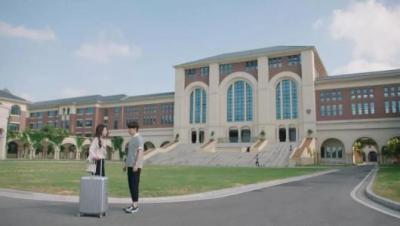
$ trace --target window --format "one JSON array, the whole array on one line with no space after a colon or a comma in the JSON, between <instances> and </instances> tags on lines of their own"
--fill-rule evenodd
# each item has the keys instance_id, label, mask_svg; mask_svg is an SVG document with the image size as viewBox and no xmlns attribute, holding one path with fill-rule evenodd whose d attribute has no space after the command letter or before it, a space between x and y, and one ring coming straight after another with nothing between
<instances>
[{"instance_id":1,"label":"window","mask_svg":"<svg viewBox=\"0 0 400 226\"><path fill-rule=\"evenodd\" d=\"M35 113L31 113L30 116L32 118L39 118L43 117L43 112L33 112Z\"/></svg>"},{"instance_id":2,"label":"window","mask_svg":"<svg viewBox=\"0 0 400 226\"><path fill-rule=\"evenodd\" d=\"M341 104L338 105L338 110L339 112L338 113L339 115L343 115L343 105Z\"/></svg>"},{"instance_id":3,"label":"window","mask_svg":"<svg viewBox=\"0 0 400 226\"><path fill-rule=\"evenodd\" d=\"M196 74L196 69L186 69L185 72L185 76L187 76L189 78L194 78L195 72Z\"/></svg>"},{"instance_id":4,"label":"window","mask_svg":"<svg viewBox=\"0 0 400 226\"><path fill-rule=\"evenodd\" d=\"M149 115L145 115L143 119L143 125L154 125L156 124L156 120L155 116Z\"/></svg>"},{"instance_id":5,"label":"window","mask_svg":"<svg viewBox=\"0 0 400 226\"><path fill-rule=\"evenodd\" d=\"M400 112L400 99L398 102L398 112Z\"/></svg>"},{"instance_id":6,"label":"window","mask_svg":"<svg viewBox=\"0 0 400 226\"><path fill-rule=\"evenodd\" d=\"M76 126L77 128L81 128L85 125L82 124L84 124L83 120L77 120L76 122Z\"/></svg>"},{"instance_id":7,"label":"window","mask_svg":"<svg viewBox=\"0 0 400 226\"><path fill-rule=\"evenodd\" d=\"M121 111L121 107L115 107L114 109L114 113L117 114L119 114Z\"/></svg>"},{"instance_id":8,"label":"window","mask_svg":"<svg viewBox=\"0 0 400 226\"><path fill-rule=\"evenodd\" d=\"M389 101L385 101L384 103L385 111L386 114L391 112L390 111Z\"/></svg>"},{"instance_id":9,"label":"window","mask_svg":"<svg viewBox=\"0 0 400 226\"><path fill-rule=\"evenodd\" d=\"M337 106L336 105L332 105L332 115L335 116L337 115Z\"/></svg>"},{"instance_id":10,"label":"window","mask_svg":"<svg viewBox=\"0 0 400 226\"><path fill-rule=\"evenodd\" d=\"M245 68L245 69L249 71L250 70L256 70L257 68L257 60L252 60L254 61L248 61L244 64L246 65Z\"/></svg>"},{"instance_id":11,"label":"window","mask_svg":"<svg viewBox=\"0 0 400 226\"><path fill-rule=\"evenodd\" d=\"M320 114L321 116L325 116L326 114L325 110L325 106L323 105L321 106L320 107Z\"/></svg>"},{"instance_id":12,"label":"window","mask_svg":"<svg viewBox=\"0 0 400 226\"><path fill-rule=\"evenodd\" d=\"M351 104L352 111L352 115L356 115L356 104Z\"/></svg>"},{"instance_id":13,"label":"window","mask_svg":"<svg viewBox=\"0 0 400 226\"><path fill-rule=\"evenodd\" d=\"M92 126L92 120L86 120L85 123L85 127L87 127L91 128Z\"/></svg>"},{"instance_id":14,"label":"window","mask_svg":"<svg viewBox=\"0 0 400 226\"><path fill-rule=\"evenodd\" d=\"M361 102L360 104L359 102L357 105L358 111L358 115L362 115L363 111Z\"/></svg>"},{"instance_id":15,"label":"window","mask_svg":"<svg viewBox=\"0 0 400 226\"><path fill-rule=\"evenodd\" d=\"M376 103L372 102L370 104L370 112L371 114L375 114L375 104Z\"/></svg>"},{"instance_id":16,"label":"window","mask_svg":"<svg viewBox=\"0 0 400 226\"><path fill-rule=\"evenodd\" d=\"M269 67L272 68L278 68L282 67L282 57L277 57L275 58L269 58L268 63L269 63Z\"/></svg>"},{"instance_id":17,"label":"window","mask_svg":"<svg viewBox=\"0 0 400 226\"><path fill-rule=\"evenodd\" d=\"M56 110L54 111L48 111L47 114L49 117L54 117L58 115L58 111Z\"/></svg>"},{"instance_id":18,"label":"window","mask_svg":"<svg viewBox=\"0 0 400 226\"><path fill-rule=\"evenodd\" d=\"M86 113L89 114L93 114L94 112L94 108L92 107L90 107L86 109Z\"/></svg>"},{"instance_id":19,"label":"window","mask_svg":"<svg viewBox=\"0 0 400 226\"><path fill-rule=\"evenodd\" d=\"M103 109L103 116L108 116L108 109Z\"/></svg>"},{"instance_id":20,"label":"window","mask_svg":"<svg viewBox=\"0 0 400 226\"><path fill-rule=\"evenodd\" d=\"M82 108L78 108L77 110L77 114L80 115L84 114L84 109Z\"/></svg>"},{"instance_id":21,"label":"window","mask_svg":"<svg viewBox=\"0 0 400 226\"><path fill-rule=\"evenodd\" d=\"M11 108L11 115L21 115L21 110L20 106L16 105L13 105Z\"/></svg>"},{"instance_id":22,"label":"window","mask_svg":"<svg viewBox=\"0 0 400 226\"><path fill-rule=\"evenodd\" d=\"M114 120L113 127L113 129L118 129L119 125L119 121L118 120Z\"/></svg>"},{"instance_id":23,"label":"window","mask_svg":"<svg viewBox=\"0 0 400 226\"><path fill-rule=\"evenodd\" d=\"M396 101L392 101L392 113L396 113L397 112Z\"/></svg>"},{"instance_id":24,"label":"window","mask_svg":"<svg viewBox=\"0 0 400 226\"><path fill-rule=\"evenodd\" d=\"M70 122L68 120L64 120L66 121L63 121L63 128L65 129L69 129L70 125ZM41 128L41 125L40 126Z\"/></svg>"},{"instance_id":25,"label":"window","mask_svg":"<svg viewBox=\"0 0 400 226\"><path fill-rule=\"evenodd\" d=\"M227 94L227 122L252 121L253 119L253 93L252 88L246 81L240 80L235 82L228 87Z\"/></svg>"},{"instance_id":26,"label":"window","mask_svg":"<svg viewBox=\"0 0 400 226\"><path fill-rule=\"evenodd\" d=\"M200 70L200 74L202 77L210 75L209 74L209 67L201 67Z\"/></svg>"},{"instance_id":27,"label":"window","mask_svg":"<svg viewBox=\"0 0 400 226\"><path fill-rule=\"evenodd\" d=\"M364 114L367 115L369 114L369 110L368 112L369 109L369 106L367 102L365 102L364 105Z\"/></svg>"},{"instance_id":28,"label":"window","mask_svg":"<svg viewBox=\"0 0 400 226\"><path fill-rule=\"evenodd\" d=\"M321 158L324 159L341 159L343 158L343 154L344 146L341 141L332 138L327 140L322 144L321 149Z\"/></svg>"},{"instance_id":29,"label":"window","mask_svg":"<svg viewBox=\"0 0 400 226\"><path fill-rule=\"evenodd\" d=\"M331 111L331 107L329 104L327 107L327 116L331 116L332 115Z\"/></svg>"},{"instance_id":30,"label":"window","mask_svg":"<svg viewBox=\"0 0 400 226\"><path fill-rule=\"evenodd\" d=\"M166 124L168 125L173 124L173 115L162 115L161 118L161 124Z\"/></svg>"},{"instance_id":31,"label":"window","mask_svg":"<svg viewBox=\"0 0 400 226\"><path fill-rule=\"evenodd\" d=\"M320 92L320 100L321 102L338 101L342 101L342 91L338 90L325 90Z\"/></svg>"},{"instance_id":32,"label":"window","mask_svg":"<svg viewBox=\"0 0 400 226\"><path fill-rule=\"evenodd\" d=\"M297 85L295 81L291 80L283 80L277 84L276 89L276 118L279 119L297 119L298 115L298 104ZM326 106L328 115L330 111L330 106Z\"/></svg>"},{"instance_id":33,"label":"window","mask_svg":"<svg viewBox=\"0 0 400 226\"><path fill-rule=\"evenodd\" d=\"M189 117L190 117L189 122L192 123L205 123L206 121L207 101L206 93L204 89L200 88L197 88L192 91L190 96Z\"/></svg>"},{"instance_id":34,"label":"window","mask_svg":"<svg viewBox=\"0 0 400 226\"><path fill-rule=\"evenodd\" d=\"M294 55L292 56L288 56L288 65L290 66L299 65L300 63L300 55Z\"/></svg>"},{"instance_id":35,"label":"window","mask_svg":"<svg viewBox=\"0 0 400 226\"><path fill-rule=\"evenodd\" d=\"M232 64L220 64L219 66L220 74L228 74L232 73L233 69Z\"/></svg>"},{"instance_id":36,"label":"window","mask_svg":"<svg viewBox=\"0 0 400 226\"><path fill-rule=\"evenodd\" d=\"M8 124L8 128L10 131L17 132L18 132L20 128L20 125L16 123L10 123Z\"/></svg>"},{"instance_id":37,"label":"window","mask_svg":"<svg viewBox=\"0 0 400 226\"><path fill-rule=\"evenodd\" d=\"M147 104L149 105L145 105L144 108L144 112L148 114L155 113L157 112L157 105L153 104Z\"/></svg>"}]
</instances>

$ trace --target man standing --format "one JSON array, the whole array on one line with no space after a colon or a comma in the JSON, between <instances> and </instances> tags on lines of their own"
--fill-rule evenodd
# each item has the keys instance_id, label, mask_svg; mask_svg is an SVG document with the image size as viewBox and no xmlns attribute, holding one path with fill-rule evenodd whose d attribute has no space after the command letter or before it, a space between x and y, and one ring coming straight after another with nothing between
<instances>
[{"instance_id":1,"label":"man standing","mask_svg":"<svg viewBox=\"0 0 400 226\"><path fill-rule=\"evenodd\" d=\"M128 151L124 168L123 167L124 172L127 171L128 181L129 188L132 200L132 205L123 209L127 213L134 213L138 212L139 185L140 179L141 170L143 166L143 151L144 147L143 140L142 136L138 133L139 129L139 125L136 121L132 121L127 123L128 133L132 136L129 142Z\"/></svg>"}]
</instances>

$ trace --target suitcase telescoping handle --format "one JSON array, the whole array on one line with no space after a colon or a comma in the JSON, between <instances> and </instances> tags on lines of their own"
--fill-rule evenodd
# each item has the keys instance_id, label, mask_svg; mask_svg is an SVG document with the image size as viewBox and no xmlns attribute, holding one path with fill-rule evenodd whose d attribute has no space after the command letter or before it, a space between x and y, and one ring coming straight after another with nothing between
<instances>
[{"instance_id":1,"label":"suitcase telescoping handle","mask_svg":"<svg viewBox=\"0 0 400 226\"><path fill-rule=\"evenodd\" d=\"M99 159L100 163L100 170L99 177L102 177L103 174L102 169L103 171L102 167L103 168L102 164L103 164L104 159Z\"/></svg>"}]
</instances>

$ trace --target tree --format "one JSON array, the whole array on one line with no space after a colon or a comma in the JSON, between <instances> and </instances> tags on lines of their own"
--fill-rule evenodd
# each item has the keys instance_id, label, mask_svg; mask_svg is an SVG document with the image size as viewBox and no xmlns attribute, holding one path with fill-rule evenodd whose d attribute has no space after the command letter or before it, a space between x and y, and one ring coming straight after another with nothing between
<instances>
[{"instance_id":1,"label":"tree","mask_svg":"<svg viewBox=\"0 0 400 226\"><path fill-rule=\"evenodd\" d=\"M123 159L123 157L125 154L122 149L123 139L123 138L119 136L116 136L111 138L112 146L112 147L114 150L118 150L119 152L120 159Z\"/></svg>"},{"instance_id":2,"label":"tree","mask_svg":"<svg viewBox=\"0 0 400 226\"><path fill-rule=\"evenodd\" d=\"M396 137L391 139L390 139L384 149L382 153L384 155L388 157L391 157L396 158L397 163L400 164L400 137Z\"/></svg>"},{"instance_id":3,"label":"tree","mask_svg":"<svg viewBox=\"0 0 400 226\"><path fill-rule=\"evenodd\" d=\"M57 128L51 125L47 125L38 130L27 129L21 133L17 133L16 137L20 140L25 147L29 147L30 150L33 154L33 150L36 150L36 154L42 150L43 152L43 158L47 153L47 149L50 144L53 145L53 149L57 149L65 138L69 136L69 133L65 129Z\"/></svg>"}]
</instances>

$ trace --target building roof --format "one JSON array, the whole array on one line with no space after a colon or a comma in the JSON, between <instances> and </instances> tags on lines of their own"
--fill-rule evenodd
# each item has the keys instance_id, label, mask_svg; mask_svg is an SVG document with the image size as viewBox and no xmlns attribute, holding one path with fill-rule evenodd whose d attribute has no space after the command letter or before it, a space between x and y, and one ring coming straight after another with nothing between
<instances>
[{"instance_id":1,"label":"building roof","mask_svg":"<svg viewBox=\"0 0 400 226\"><path fill-rule=\"evenodd\" d=\"M78 105L97 104L118 103L136 101L148 100L157 98L165 96L169 97L174 95L174 92L169 92L167 93L162 93L145 95L133 96L128 96L123 94L107 96L97 95L84 96L78 97L59 99L46 101L36 102L29 105L29 110L38 110L44 108L55 108L64 105Z\"/></svg>"},{"instance_id":2,"label":"building roof","mask_svg":"<svg viewBox=\"0 0 400 226\"><path fill-rule=\"evenodd\" d=\"M53 100L37 102L32 103L30 106L31 109L42 108L48 108L57 107L61 105L71 105L92 104L96 104L96 103L120 100L127 96L120 94L122 95L105 96L97 95L83 96L79 97L67 98Z\"/></svg>"},{"instance_id":3,"label":"building roof","mask_svg":"<svg viewBox=\"0 0 400 226\"><path fill-rule=\"evenodd\" d=\"M139 101L150 100L164 97L167 98L174 97L174 92L165 92L165 93L147 94L147 95L129 96L121 100L124 102Z\"/></svg>"},{"instance_id":4,"label":"building roof","mask_svg":"<svg viewBox=\"0 0 400 226\"><path fill-rule=\"evenodd\" d=\"M396 77L400 78L400 69L396 69L392 70L376 71L369 72L357 73L347 74L335 75L320 77L316 79L316 83L318 84L341 81L352 81L369 79L376 78L381 78Z\"/></svg>"},{"instance_id":5,"label":"building roof","mask_svg":"<svg viewBox=\"0 0 400 226\"><path fill-rule=\"evenodd\" d=\"M2 89L4 90L0 90L0 98L2 98L16 101L28 103L29 101L26 100L20 97L13 94L7 89Z\"/></svg>"},{"instance_id":6,"label":"building roof","mask_svg":"<svg viewBox=\"0 0 400 226\"><path fill-rule=\"evenodd\" d=\"M274 47L269 47L249 50L234 52L221 54L209 57L204 58L197 60L184 63L174 66L177 67L184 67L200 65L204 65L217 62L218 63L224 61L231 61L251 58L255 58L255 57L271 55L280 53L291 52L296 52L310 49L315 50L315 46L272 46Z\"/></svg>"}]
</instances>

